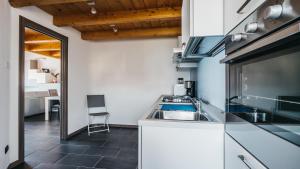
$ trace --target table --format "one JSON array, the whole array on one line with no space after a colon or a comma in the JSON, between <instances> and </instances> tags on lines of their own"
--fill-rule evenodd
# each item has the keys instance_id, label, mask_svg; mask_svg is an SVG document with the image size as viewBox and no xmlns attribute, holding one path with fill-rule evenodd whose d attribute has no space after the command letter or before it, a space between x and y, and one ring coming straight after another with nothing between
<instances>
[{"instance_id":1,"label":"table","mask_svg":"<svg viewBox=\"0 0 300 169\"><path fill-rule=\"evenodd\" d=\"M52 101L56 100L60 101L60 96L52 96L50 97L45 97L45 121L48 121L49 119L49 111L50 101Z\"/></svg>"}]
</instances>

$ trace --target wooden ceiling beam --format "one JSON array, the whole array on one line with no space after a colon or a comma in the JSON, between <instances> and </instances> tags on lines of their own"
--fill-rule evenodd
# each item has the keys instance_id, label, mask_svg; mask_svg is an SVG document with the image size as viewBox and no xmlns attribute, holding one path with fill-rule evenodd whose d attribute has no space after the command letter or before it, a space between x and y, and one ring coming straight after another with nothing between
<instances>
[{"instance_id":1,"label":"wooden ceiling beam","mask_svg":"<svg viewBox=\"0 0 300 169\"><path fill-rule=\"evenodd\" d=\"M18 8L28 6L37 6L50 5L65 4L81 2L86 2L89 0L9 0L9 1L11 5L12 6L16 8Z\"/></svg>"},{"instance_id":2,"label":"wooden ceiling beam","mask_svg":"<svg viewBox=\"0 0 300 169\"><path fill-rule=\"evenodd\" d=\"M61 51L52 51L51 55L52 53L52 56L60 58L61 56Z\"/></svg>"},{"instance_id":3,"label":"wooden ceiling beam","mask_svg":"<svg viewBox=\"0 0 300 169\"><path fill-rule=\"evenodd\" d=\"M61 49L60 43L43 43L45 44L41 43L43 44L26 44L25 47L26 50L34 52L50 51L60 51Z\"/></svg>"},{"instance_id":4,"label":"wooden ceiling beam","mask_svg":"<svg viewBox=\"0 0 300 169\"><path fill-rule=\"evenodd\" d=\"M33 52L37 52L50 51L60 51L60 49L58 48L37 48L35 49L34 49L29 50Z\"/></svg>"},{"instance_id":5,"label":"wooden ceiling beam","mask_svg":"<svg viewBox=\"0 0 300 169\"><path fill-rule=\"evenodd\" d=\"M115 33L112 31L101 31L89 32L85 32L81 34L83 40L89 40L93 41L100 40L111 40L130 39L150 38L169 37L176 37L181 35L181 28L179 27L168 27L164 28L153 28L149 29L129 30L119 30L119 32Z\"/></svg>"},{"instance_id":6,"label":"wooden ceiling beam","mask_svg":"<svg viewBox=\"0 0 300 169\"><path fill-rule=\"evenodd\" d=\"M57 26L93 26L98 25L96 26L107 25L115 25L127 23L132 23L148 21L163 20L173 20L180 19L181 17L181 7L175 7L173 8L158 8L142 10L127 11L109 12L100 14L96 16L91 15L87 14L81 14L61 16L54 16L53 23Z\"/></svg>"},{"instance_id":7,"label":"wooden ceiling beam","mask_svg":"<svg viewBox=\"0 0 300 169\"><path fill-rule=\"evenodd\" d=\"M42 34L26 34L25 37L25 44L29 44L44 43L51 43L60 42L60 41L56 39L46 35Z\"/></svg>"},{"instance_id":8,"label":"wooden ceiling beam","mask_svg":"<svg viewBox=\"0 0 300 169\"><path fill-rule=\"evenodd\" d=\"M58 59L61 57L60 52L60 51L55 52L57 51L52 52L54 51L28 51L30 52L42 55L53 58Z\"/></svg>"}]
</instances>

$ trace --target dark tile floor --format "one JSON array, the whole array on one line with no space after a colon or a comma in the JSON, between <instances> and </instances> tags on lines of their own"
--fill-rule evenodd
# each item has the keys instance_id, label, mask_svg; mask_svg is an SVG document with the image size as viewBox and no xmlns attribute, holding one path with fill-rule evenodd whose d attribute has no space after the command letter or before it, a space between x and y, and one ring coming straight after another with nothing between
<instances>
[{"instance_id":1,"label":"dark tile floor","mask_svg":"<svg viewBox=\"0 0 300 169\"><path fill-rule=\"evenodd\" d=\"M138 134L137 129L111 128L111 133L96 133L89 136L87 134L87 130L75 136L71 139L66 141L60 141L59 136L59 121L55 119L49 122L43 121L44 116L40 115L25 119L25 163L21 166L16 167L15 169L92 169L137 169L138 149Z\"/></svg>"}]
</instances>

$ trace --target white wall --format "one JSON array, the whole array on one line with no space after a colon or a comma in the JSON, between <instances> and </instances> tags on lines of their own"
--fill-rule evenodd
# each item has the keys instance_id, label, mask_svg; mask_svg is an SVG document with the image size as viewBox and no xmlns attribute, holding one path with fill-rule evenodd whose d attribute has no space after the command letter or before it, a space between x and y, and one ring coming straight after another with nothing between
<instances>
[{"instance_id":1,"label":"white wall","mask_svg":"<svg viewBox=\"0 0 300 169\"><path fill-rule=\"evenodd\" d=\"M10 60L11 64L10 71L10 109L10 120L9 122L11 131L10 132L9 140L11 149L10 156L10 162L13 162L18 159L18 123L17 125L18 117L18 94L18 70L19 60L18 56L19 32L19 14L31 20L49 28L68 37L69 37L69 65L68 69L69 73L68 104L69 105L68 109L69 113L68 118L69 123L68 126L68 132L71 133L86 125L86 119L85 96L87 92L87 83L88 79L87 74L87 58L89 50L88 49L88 42L81 40L80 33L71 28L60 28L53 26L52 21L52 17L46 13L35 7L27 7L23 8L18 8L20 9L11 8L11 55ZM7 22L10 19L6 19L6 23ZM1 26L8 24L7 23L1 25Z\"/></svg>"},{"instance_id":2,"label":"white wall","mask_svg":"<svg viewBox=\"0 0 300 169\"><path fill-rule=\"evenodd\" d=\"M54 58L39 54L31 52L25 51L25 69L30 69L30 60L37 60L38 62L38 69L46 68L51 70L49 71L56 73L60 73L60 59L58 58Z\"/></svg>"},{"instance_id":3,"label":"white wall","mask_svg":"<svg viewBox=\"0 0 300 169\"><path fill-rule=\"evenodd\" d=\"M60 62L61 62L59 58L53 58L42 55L39 54L26 51L25 52L25 87L28 86L37 85L35 79L38 77L31 79L29 79L30 74L32 76L38 75L37 72L39 72L40 73L42 68L45 68L50 70L50 73L54 73L54 74L58 73L60 74L60 66L61 68ZM32 60L37 60L38 64L38 70L30 70L30 61ZM47 83L52 83L56 78L48 74L49 76ZM57 80L60 82L60 75L59 75Z\"/></svg>"},{"instance_id":4,"label":"white wall","mask_svg":"<svg viewBox=\"0 0 300 169\"><path fill-rule=\"evenodd\" d=\"M225 52L221 52L221 53L214 57L209 58L205 58L199 62L199 64L197 74L198 78L197 79L198 81L197 86L198 96L199 98L203 98L210 102L210 104L211 104L223 110L225 110L225 102L226 92L225 83L226 77L225 68L225 64L220 64L219 61L225 56Z\"/></svg>"},{"instance_id":5,"label":"white wall","mask_svg":"<svg viewBox=\"0 0 300 169\"><path fill-rule=\"evenodd\" d=\"M4 149L6 145L8 145L9 141L8 137L9 133L8 123L9 119L9 109L8 105L9 95L9 73L8 66L9 50L9 46L10 36L9 38L10 30L10 23L9 25L10 17L9 6L8 1L1 0L0 3L0 58L0 168L3 169L7 168L7 167L9 163L9 154L5 155L4 153Z\"/></svg>"},{"instance_id":6,"label":"white wall","mask_svg":"<svg viewBox=\"0 0 300 169\"><path fill-rule=\"evenodd\" d=\"M55 31L69 37L69 65L68 69L69 73L68 118L68 132L71 133L87 125L86 108L86 93L102 93L106 94L108 106L108 110L112 113L111 123L118 124L137 124L137 120L143 115L161 94L171 94L173 84L176 83L177 77L184 77L187 81L190 77L189 72L177 73L174 65L172 62L172 48L177 46L177 38L143 40L100 42L90 42L81 40L80 33L71 28L59 28L52 25L52 16L35 7L27 7L16 9L11 7L11 24L10 61L11 65L10 70L9 111L10 117L9 123L10 131L9 135L10 151L10 163L18 159L18 123L18 105L18 75L19 56L18 52L19 36L19 15L23 16Z\"/></svg>"},{"instance_id":7,"label":"white wall","mask_svg":"<svg viewBox=\"0 0 300 169\"><path fill-rule=\"evenodd\" d=\"M89 93L94 94L102 93L106 95L106 99L108 110L111 114L110 123L115 124L123 124L136 125L139 118L148 111L150 107L161 94L172 94L173 90L173 86L176 82L178 77L184 77L187 81L190 77L189 72L176 72L175 66L172 62L172 49L177 46L177 38L170 38L168 39L161 39L139 40L126 41L96 42L91 44L91 55L89 58L89 73L90 77L89 86Z\"/></svg>"},{"instance_id":8,"label":"white wall","mask_svg":"<svg viewBox=\"0 0 300 169\"><path fill-rule=\"evenodd\" d=\"M173 85L176 81L177 77L181 77L175 70L175 66L172 62L172 48L176 46L177 38L163 39L141 40L110 42L90 42L81 40L80 33L70 28L59 28L52 25L52 17L34 6L16 9L11 7L11 55L10 60L11 64L10 79L11 84L10 93L10 118L9 125L11 129L9 140L11 148L10 158L10 162L14 162L18 157L18 129L16 121L18 121L18 103L18 72L19 59L18 57L19 19L19 14L31 20L69 37L69 65L68 69L69 73L68 120L68 132L71 133L83 127L87 124L86 111L86 93L104 93L107 97L108 109L112 114L111 123L120 124L136 124L140 116L145 113L158 97L162 94L171 94ZM184 72L182 76L189 80L189 72Z\"/></svg>"}]
</instances>

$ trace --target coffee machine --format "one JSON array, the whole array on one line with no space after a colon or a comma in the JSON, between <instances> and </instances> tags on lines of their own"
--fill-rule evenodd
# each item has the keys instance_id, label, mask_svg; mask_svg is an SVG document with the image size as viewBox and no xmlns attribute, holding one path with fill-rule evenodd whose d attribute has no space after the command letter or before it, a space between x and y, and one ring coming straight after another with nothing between
<instances>
[{"instance_id":1,"label":"coffee machine","mask_svg":"<svg viewBox=\"0 0 300 169\"><path fill-rule=\"evenodd\" d=\"M192 98L196 96L195 93L195 81L185 81L186 95L192 97Z\"/></svg>"}]
</instances>

